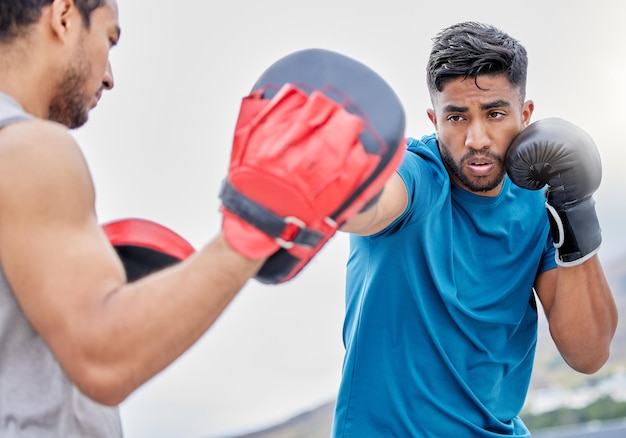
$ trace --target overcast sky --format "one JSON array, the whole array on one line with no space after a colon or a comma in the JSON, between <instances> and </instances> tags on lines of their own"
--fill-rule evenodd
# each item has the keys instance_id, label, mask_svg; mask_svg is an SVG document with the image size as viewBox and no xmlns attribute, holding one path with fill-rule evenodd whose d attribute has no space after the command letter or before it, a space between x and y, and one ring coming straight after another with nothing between
<instances>
[{"instance_id":1,"label":"overcast sky","mask_svg":"<svg viewBox=\"0 0 626 438\"><path fill-rule=\"evenodd\" d=\"M420 136L433 131L425 113L429 105L425 82L425 67L431 39L439 29L459 21L474 20L497 25L521 41L530 51L528 98L535 100L535 119L555 116L567 119L586 129L596 139L603 161L603 183L596 197L604 238L600 256L606 265L626 253L626 206L623 189L626 82L625 38L626 3L616 0L528 0L524 2L463 1L425 2L414 0L315 0L141 1L119 0L122 37L111 56L116 84L91 114L90 122L75 133L87 156L98 190L97 207L101 222L131 216L155 220L175 229L199 248L217 233L220 226L218 190L228 164L232 134L241 101L259 76L273 62L294 51L314 47L339 51L368 65L388 80L406 107L408 136ZM120 407L127 438L185 438L218 437L269 425L334 398L338 386L343 354L341 338L344 305L343 286L348 236L338 234L295 280L280 286L264 286L252 280L199 343L164 372L138 390Z\"/></svg>"}]
</instances>

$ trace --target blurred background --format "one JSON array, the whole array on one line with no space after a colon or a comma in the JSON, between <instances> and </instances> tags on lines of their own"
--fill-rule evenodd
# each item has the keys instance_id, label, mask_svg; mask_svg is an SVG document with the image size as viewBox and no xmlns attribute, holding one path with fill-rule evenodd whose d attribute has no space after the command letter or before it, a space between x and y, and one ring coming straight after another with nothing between
<instances>
[{"instance_id":1,"label":"blurred background","mask_svg":"<svg viewBox=\"0 0 626 438\"><path fill-rule=\"evenodd\" d=\"M534 119L556 116L567 119L586 129L596 140L603 160L603 184L595 196L604 237L600 257L610 273L616 294L625 286L626 204L624 195L626 64L624 54L626 3L614 0L531 0L509 4L480 0L439 2L352 0L230 0L226 2L153 0L149 2L118 0L123 37L111 56L116 84L92 113L88 124L74 133L84 149L98 189L97 208L101 222L126 217L149 218L174 229L199 248L216 234L220 226L218 190L228 165L231 140L240 102L263 71L278 59L294 51L316 46L344 53L370 66L389 82L403 102L408 117L407 136L419 136L433 132L425 111L430 105L425 83L425 66L432 37L442 28L459 21L480 21L496 25L521 41L529 52L528 98L535 101ZM201 438L235 436L270 427L318 407L328 411L338 387L343 355L342 335L344 270L347 252L347 235L337 235L294 281L278 286L264 286L252 280L204 337L180 359L130 397L121 407L126 438ZM602 376L582 376L563 367L547 339L542 340L538 354L538 369L529 401L528 415L572 408L562 402L574 399L572 391L623 375L624 345L620 343ZM600 393L579 405L605 398L615 401L620 395ZM328 424L328 416L321 416L322 429ZM290 436L306 436L302 430Z\"/></svg>"}]
</instances>

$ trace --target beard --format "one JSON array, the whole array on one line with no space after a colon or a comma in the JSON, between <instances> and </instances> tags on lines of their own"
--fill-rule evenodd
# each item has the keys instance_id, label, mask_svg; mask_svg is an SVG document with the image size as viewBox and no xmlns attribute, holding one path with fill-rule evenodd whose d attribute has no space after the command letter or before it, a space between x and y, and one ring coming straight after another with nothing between
<instances>
[{"instance_id":1,"label":"beard","mask_svg":"<svg viewBox=\"0 0 626 438\"><path fill-rule=\"evenodd\" d=\"M64 74L57 87L57 92L50 102L48 119L62 124L71 129L77 128L85 124L88 118L89 107L88 104L89 99L83 91L86 82L90 75L90 66L86 60L83 49L77 55L77 60L66 68Z\"/></svg>"},{"instance_id":2,"label":"beard","mask_svg":"<svg viewBox=\"0 0 626 438\"><path fill-rule=\"evenodd\" d=\"M456 162L445 145L440 143L440 153L444 164L451 173L471 192L487 192L498 187L503 180L505 175L504 161L502 157L488 150L473 150L464 155L458 162ZM496 173L488 176L480 177L473 176L468 174L463 171L464 167L468 160L477 155L488 157L494 161Z\"/></svg>"}]
</instances>

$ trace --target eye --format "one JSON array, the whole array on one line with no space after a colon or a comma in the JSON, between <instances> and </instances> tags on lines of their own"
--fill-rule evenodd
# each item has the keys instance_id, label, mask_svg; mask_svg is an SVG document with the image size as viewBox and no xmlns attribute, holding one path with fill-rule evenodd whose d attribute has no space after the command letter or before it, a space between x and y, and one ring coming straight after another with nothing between
<instances>
[{"instance_id":1,"label":"eye","mask_svg":"<svg viewBox=\"0 0 626 438\"><path fill-rule=\"evenodd\" d=\"M497 111L493 111L489 113L487 117L493 119L498 119L504 117L506 114L503 112Z\"/></svg>"},{"instance_id":2,"label":"eye","mask_svg":"<svg viewBox=\"0 0 626 438\"><path fill-rule=\"evenodd\" d=\"M459 122L465 119L464 118L464 117L460 115L449 115L447 118L447 120L454 123L455 122Z\"/></svg>"}]
</instances>

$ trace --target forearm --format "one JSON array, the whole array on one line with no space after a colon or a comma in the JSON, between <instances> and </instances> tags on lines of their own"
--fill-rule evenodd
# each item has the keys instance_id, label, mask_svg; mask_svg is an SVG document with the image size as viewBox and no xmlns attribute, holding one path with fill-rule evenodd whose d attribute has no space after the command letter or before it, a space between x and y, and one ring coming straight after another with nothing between
<instances>
[{"instance_id":1,"label":"forearm","mask_svg":"<svg viewBox=\"0 0 626 438\"><path fill-rule=\"evenodd\" d=\"M551 334L562 356L571 367L581 372L588 373L596 372L608 360L610 344L617 326L617 312L615 302L599 261L597 255L586 262L574 267L557 267L555 295L547 316Z\"/></svg>"},{"instance_id":2,"label":"forearm","mask_svg":"<svg viewBox=\"0 0 626 438\"><path fill-rule=\"evenodd\" d=\"M85 319L86 326L77 333L77 353L69 366L72 377L87 394L98 401L113 405L118 404L134 390L170 364L200 338L217 319L250 277L256 273L263 262L245 259L230 248L222 237L218 236L210 244L186 261L140 280L123 286L111 293L105 301L93 304L90 317Z\"/></svg>"}]
</instances>

